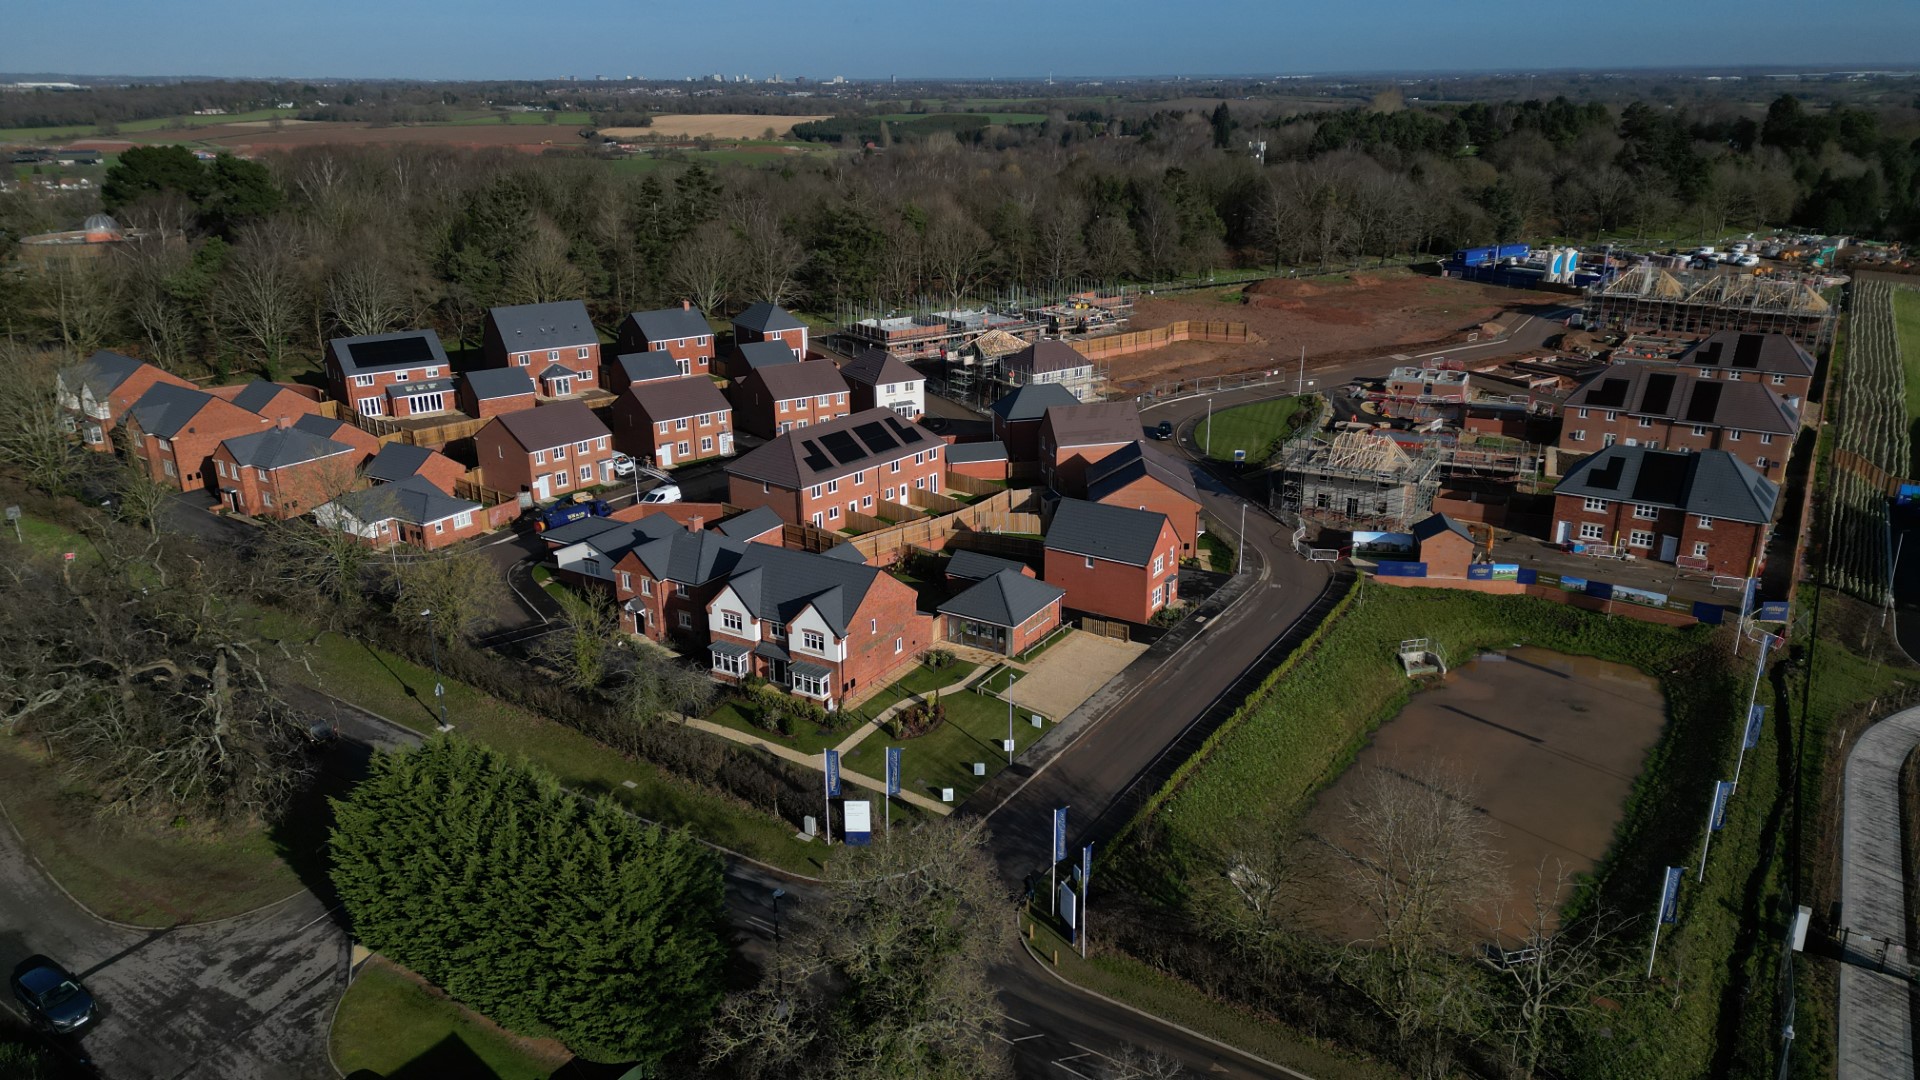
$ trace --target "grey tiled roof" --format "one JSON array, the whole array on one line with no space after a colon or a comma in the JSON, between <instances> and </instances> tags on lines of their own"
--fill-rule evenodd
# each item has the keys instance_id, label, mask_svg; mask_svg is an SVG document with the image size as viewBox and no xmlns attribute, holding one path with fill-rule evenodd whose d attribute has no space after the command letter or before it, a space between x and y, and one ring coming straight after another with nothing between
<instances>
[{"instance_id":1,"label":"grey tiled roof","mask_svg":"<svg viewBox=\"0 0 1920 1080\"><path fill-rule=\"evenodd\" d=\"M240 466L272 470L351 452L353 447L292 426L285 428L274 428L228 439L222 443Z\"/></svg>"},{"instance_id":2,"label":"grey tiled roof","mask_svg":"<svg viewBox=\"0 0 1920 1080\"><path fill-rule=\"evenodd\" d=\"M767 302L759 302L748 307L732 319L734 327L765 333L777 332L805 328L805 324L783 308Z\"/></svg>"},{"instance_id":3,"label":"grey tiled roof","mask_svg":"<svg viewBox=\"0 0 1920 1080\"><path fill-rule=\"evenodd\" d=\"M964 549L955 552L951 557L945 571L946 576L959 579L979 581L1005 570L1011 569L1017 572L1025 567L1024 563L987 555L974 551Z\"/></svg>"},{"instance_id":4,"label":"grey tiled roof","mask_svg":"<svg viewBox=\"0 0 1920 1080\"><path fill-rule=\"evenodd\" d=\"M334 339L329 342L328 349L346 375L403 369L419 366L439 366L445 373L450 367L444 348L435 331L429 329L404 331L387 334Z\"/></svg>"},{"instance_id":5,"label":"grey tiled roof","mask_svg":"<svg viewBox=\"0 0 1920 1080\"><path fill-rule=\"evenodd\" d=\"M1013 569L1003 569L979 582L939 606L938 612L1002 627L1017 627L1065 596L1065 589L1026 576Z\"/></svg>"},{"instance_id":6,"label":"grey tiled roof","mask_svg":"<svg viewBox=\"0 0 1920 1080\"><path fill-rule=\"evenodd\" d=\"M1444 514L1436 513L1414 524L1411 531L1416 540L1423 541L1444 533L1454 533L1472 543L1476 542L1471 533L1458 521Z\"/></svg>"},{"instance_id":7,"label":"grey tiled roof","mask_svg":"<svg viewBox=\"0 0 1920 1080\"><path fill-rule=\"evenodd\" d=\"M792 490L864 470L908 454L944 446L942 441L919 425L905 420L887 409L875 408L784 434L727 465L726 472Z\"/></svg>"},{"instance_id":8,"label":"grey tiled roof","mask_svg":"<svg viewBox=\"0 0 1920 1080\"><path fill-rule=\"evenodd\" d=\"M731 405L712 381L704 375L690 375L685 377L634 384L626 391L653 422L706 414L730 413Z\"/></svg>"},{"instance_id":9,"label":"grey tiled roof","mask_svg":"<svg viewBox=\"0 0 1920 1080\"><path fill-rule=\"evenodd\" d=\"M1716 333L1703 340L1681 358L1681 363L1697 367L1705 366L1741 370L1811 376L1817 366L1814 358L1803 348L1786 335L1747 333L1729 330Z\"/></svg>"},{"instance_id":10,"label":"grey tiled roof","mask_svg":"<svg viewBox=\"0 0 1920 1080\"><path fill-rule=\"evenodd\" d=\"M728 583L754 617L789 623L811 603L837 635L845 635L851 620L880 572L877 568L824 555L779 548L763 544L747 544Z\"/></svg>"},{"instance_id":11,"label":"grey tiled roof","mask_svg":"<svg viewBox=\"0 0 1920 1080\"><path fill-rule=\"evenodd\" d=\"M876 348L868 348L841 367L842 376L849 382L873 386L921 381L924 377L908 365L884 350Z\"/></svg>"},{"instance_id":12,"label":"grey tiled roof","mask_svg":"<svg viewBox=\"0 0 1920 1080\"><path fill-rule=\"evenodd\" d=\"M650 343L678 339L711 336L713 331L702 314L695 310L674 307L630 314L628 318L643 339Z\"/></svg>"},{"instance_id":13,"label":"grey tiled roof","mask_svg":"<svg viewBox=\"0 0 1920 1080\"><path fill-rule=\"evenodd\" d=\"M262 409L267 407L284 388L265 380L257 379L248 384L241 392L231 399L232 403L241 408L257 413Z\"/></svg>"},{"instance_id":14,"label":"grey tiled roof","mask_svg":"<svg viewBox=\"0 0 1920 1080\"><path fill-rule=\"evenodd\" d=\"M1005 362L1009 370L1031 373L1044 373L1091 367L1091 360L1064 342L1050 339L1038 341L1007 358Z\"/></svg>"},{"instance_id":15,"label":"grey tiled roof","mask_svg":"<svg viewBox=\"0 0 1920 1080\"><path fill-rule=\"evenodd\" d=\"M325 438L335 438L343 428L353 428L351 424L345 421L330 418L316 414L309 413L301 416L292 423L294 428Z\"/></svg>"},{"instance_id":16,"label":"grey tiled roof","mask_svg":"<svg viewBox=\"0 0 1920 1080\"><path fill-rule=\"evenodd\" d=\"M527 452L547 449L565 444L610 435L608 429L584 404L577 402L565 402L500 415L493 418L489 424L498 424Z\"/></svg>"},{"instance_id":17,"label":"grey tiled roof","mask_svg":"<svg viewBox=\"0 0 1920 1080\"><path fill-rule=\"evenodd\" d=\"M623 354L617 357L617 362L630 383L682 377L677 362L668 354L654 349L640 352Z\"/></svg>"},{"instance_id":18,"label":"grey tiled roof","mask_svg":"<svg viewBox=\"0 0 1920 1080\"><path fill-rule=\"evenodd\" d=\"M522 367L476 369L466 373L462 376L476 401L528 395L534 395L536 391L532 379Z\"/></svg>"},{"instance_id":19,"label":"grey tiled roof","mask_svg":"<svg viewBox=\"0 0 1920 1080\"><path fill-rule=\"evenodd\" d=\"M766 367L794 364L801 362L790 347L778 340L748 342L734 347L739 361L738 373L756 370Z\"/></svg>"},{"instance_id":20,"label":"grey tiled roof","mask_svg":"<svg viewBox=\"0 0 1920 1080\"><path fill-rule=\"evenodd\" d=\"M418 474L421 467L431 458L432 450L394 440L383 445L367 466L365 472L370 479L386 482L396 482Z\"/></svg>"},{"instance_id":21,"label":"grey tiled roof","mask_svg":"<svg viewBox=\"0 0 1920 1080\"><path fill-rule=\"evenodd\" d=\"M947 455L949 463L973 463L1006 460L1009 454L1004 443L998 440L979 442L955 443L948 448Z\"/></svg>"},{"instance_id":22,"label":"grey tiled roof","mask_svg":"<svg viewBox=\"0 0 1920 1080\"><path fill-rule=\"evenodd\" d=\"M515 352L595 345L599 339L583 301L572 300L537 304L495 307L488 314L507 352Z\"/></svg>"},{"instance_id":23,"label":"grey tiled roof","mask_svg":"<svg viewBox=\"0 0 1920 1080\"><path fill-rule=\"evenodd\" d=\"M129 414L144 434L172 439L215 398L198 390L157 382L140 396L130 408Z\"/></svg>"},{"instance_id":24,"label":"grey tiled roof","mask_svg":"<svg viewBox=\"0 0 1920 1080\"><path fill-rule=\"evenodd\" d=\"M1610 366L1590 378L1567 398L1564 407L1615 410L1634 416L1658 417L1677 423L1792 435L1798 428L1798 416L1782 397L1761 382L1698 377L1696 366L1679 366L1662 363L1629 363Z\"/></svg>"},{"instance_id":25,"label":"grey tiled roof","mask_svg":"<svg viewBox=\"0 0 1920 1080\"><path fill-rule=\"evenodd\" d=\"M715 526L716 530L731 538L745 540L762 534L770 530L783 527L784 523L777 513L769 507L760 506L726 519Z\"/></svg>"},{"instance_id":26,"label":"grey tiled roof","mask_svg":"<svg viewBox=\"0 0 1920 1080\"><path fill-rule=\"evenodd\" d=\"M1143 441L1137 440L1089 465L1086 473L1089 496L1096 501L1103 501L1105 496L1144 477L1151 477L1197 504L1201 500L1191 472L1184 464L1169 460Z\"/></svg>"},{"instance_id":27,"label":"grey tiled roof","mask_svg":"<svg viewBox=\"0 0 1920 1080\"><path fill-rule=\"evenodd\" d=\"M69 391L77 394L82 387L90 389L95 398L104 398L142 366L142 362L114 351L100 350L87 359L63 369L60 373L63 382Z\"/></svg>"},{"instance_id":28,"label":"grey tiled roof","mask_svg":"<svg viewBox=\"0 0 1920 1080\"><path fill-rule=\"evenodd\" d=\"M1071 499L1062 499L1045 536L1045 549L1144 567L1151 563L1166 517L1161 513Z\"/></svg>"},{"instance_id":29,"label":"grey tiled roof","mask_svg":"<svg viewBox=\"0 0 1920 1080\"><path fill-rule=\"evenodd\" d=\"M424 525L447 519L458 513L482 510L481 504L447 496L423 477L414 476L392 484L382 484L343 496L334 502L360 522L370 524L385 520L396 520L415 525Z\"/></svg>"},{"instance_id":30,"label":"grey tiled roof","mask_svg":"<svg viewBox=\"0 0 1920 1080\"><path fill-rule=\"evenodd\" d=\"M748 547L763 547L767 545L750 545L709 530L690 531L665 515L657 515L637 523L643 526L652 521L664 521L670 528L652 526L630 549L660 579L691 585L705 584L726 576L741 560Z\"/></svg>"},{"instance_id":31,"label":"grey tiled roof","mask_svg":"<svg viewBox=\"0 0 1920 1080\"><path fill-rule=\"evenodd\" d=\"M1067 447L1108 444L1138 440L1143 430L1136 405L1130 401L1051 406L1046 411L1046 424L1051 428L1056 447Z\"/></svg>"},{"instance_id":32,"label":"grey tiled roof","mask_svg":"<svg viewBox=\"0 0 1920 1080\"><path fill-rule=\"evenodd\" d=\"M992 403L990 409L1004 421L1013 422L1038 420L1043 418L1047 409L1054 406L1072 406L1080 403L1070 390L1056 383L1041 383L1022 386Z\"/></svg>"},{"instance_id":33,"label":"grey tiled roof","mask_svg":"<svg viewBox=\"0 0 1920 1080\"><path fill-rule=\"evenodd\" d=\"M1572 467L1555 490L1556 495L1591 497L1680 510L1702 516L1764 525L1771 520L1779 490L1751 467L1724 450L1709 450L1693 453L1652 450L1642 447L1615 446L1591 455Z\"/></svg>"}]
</instances>

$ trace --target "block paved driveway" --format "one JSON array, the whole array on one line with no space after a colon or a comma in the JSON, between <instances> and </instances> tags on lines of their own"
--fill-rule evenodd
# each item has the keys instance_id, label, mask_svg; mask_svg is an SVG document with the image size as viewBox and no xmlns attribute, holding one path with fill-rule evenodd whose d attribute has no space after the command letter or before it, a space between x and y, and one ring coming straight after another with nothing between
<instances>
[{"instance_id":1,"label":"block paved driveway","mask_svg":"<svg viewBox=\"0 0 1920 1080\"><path fill-rule=\"evenodd\" d=\"M67 898L24 853L11 826L0 822L0 967L8 974L30 954L46 954L77 973L102 1006L103 1016L79 1038L79 1046L107 1080L170 1080L192 1078L251 1080L302 1080L335 1076L325 1054L332 1009L346 983L348 940L312 893L306 892L268 910L231 920L173 929L134 930L98 921ZM16 1001L6 992L0 1005L18 1012Z\"/></svg>"}]
</instances>

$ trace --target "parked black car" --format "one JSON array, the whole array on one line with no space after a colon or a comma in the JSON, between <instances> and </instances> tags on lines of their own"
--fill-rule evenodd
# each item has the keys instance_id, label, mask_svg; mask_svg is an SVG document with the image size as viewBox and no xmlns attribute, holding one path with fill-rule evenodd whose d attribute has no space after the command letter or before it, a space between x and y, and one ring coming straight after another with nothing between
<instances>
[{"instance_id":1,"label":"parked black car","mask_svg":"<svg viewBox=\"0 0 1920 1080\"><path fill-rule=\"evenodd\" d=\"M1168 440L1172 438L1174 433L1174 427L1171 421L1163 419L1152 432L1152 437L1158 440Z\"/></svg>"},{"instance_id":2,"label":"parked black car","mask_svg":"<svg viewBox=\"0 0 1920 1080\"><path fill-rule=\"evenodd\" d=\"M96 1001L71 973L48 957L37 955L29 958L15 969L11 982L14 994L33 1020L59 1033L72 1033L95 1019Z\"/></svg>"}]
</instances>

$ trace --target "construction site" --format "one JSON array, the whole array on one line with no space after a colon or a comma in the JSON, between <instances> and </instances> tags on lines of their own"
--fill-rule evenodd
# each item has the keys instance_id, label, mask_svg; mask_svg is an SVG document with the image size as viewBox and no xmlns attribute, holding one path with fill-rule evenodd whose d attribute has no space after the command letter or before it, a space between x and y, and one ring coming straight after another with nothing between
<instances>
[{"instance_id":1,"label":"construction site","mask_svg":"<svg viewBox=\"0 0 1920 1080\"><path fill-rule=\"evenodd\" d=\"M1403 532L1432 513L1442 487L1481 488L1489 485L1509 487L1539 477L1542 459L1539 447L1516 440L1432 427L1437 430L1411 431L1364 427L1340 431L1327 438L1297 439L1284 450L1272 478L1271 506L1292 520L1340 530Z\"/></svg>"},{"instance_id":2,"label":"construction site","mask_svg":"<svg viewBox=\"0 0 1920 1080\"><path fill-rule=\"evenodd\" d=\"M1698 272L1662 268L1648 264L1625 270L1612 280L1588 289L1584 318L1588 330L1629 334L1672 334L1702 336L1725 330L1786 335L1816 357L1828 345L1833 332L1833 308L1820 294L1821 278L1789 273L1775 275Z\"/></svg>"},{"instance_id":3,"label":"construction site","mask_svg":"<svg viewBox=\"0 0 1920 1080\"><path fill-rule=\"evenodd\" d=\"M883 313L848 312L836 334L848 352L880 347L902 361L962 359L984 335L1005 335L1029 344L1043 336L1070 338L1118 332L1127 329L1132 317L1136 290L1129 288L1094 288L1045 297L1012 296L972 309L927 310L904 314L892 309Z\"/></svg>"}]
</instances>

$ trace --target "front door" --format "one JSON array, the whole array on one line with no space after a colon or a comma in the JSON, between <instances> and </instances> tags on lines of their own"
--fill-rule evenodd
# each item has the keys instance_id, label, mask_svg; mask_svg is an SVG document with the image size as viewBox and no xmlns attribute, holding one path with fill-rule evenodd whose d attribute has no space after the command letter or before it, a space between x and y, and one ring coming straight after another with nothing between
<instances>
[{"instance_id":1,"label":"front door","mask_svg":"<svg viewBox=\"0 0 1920 1080\"><path fill-rule=\"evenodd\" d=\"M673 462L673 451L672 444L661 444L658 448L657 461L658 467L665 468L671 466Z\"/></svg>"},{"instance_id":2,"label":"front door","mask_svg":"<svg viewBox=\"0 0 1920 1080\"><path fill-rule=\"evenodd\" d=\"M549 475L542 475L535 480L533 491L536 501L545 501L550 497Z\"/></svg>"},{"instance_id":3,"label":"front door","mask_svg":"<svg viewBox=\"0 0 1920 1080\"><path fill-rule=\"evenodd\" d=\"M1674 562L1677 554L1678 537L1671 535L1661 535L1658 559L1664 562Z\"/></svg>"},{"instance_id":4,"label":"front door","mask_svg":"<svg viewBox=\"0 0 1920 1080\"><path fill-rule=\"evenodd\" d=\"M1556 523L1555 543L1561 545L1567 544L1571 540L1572 522L1563 520Z\"/></svg>"}]
</instances>

